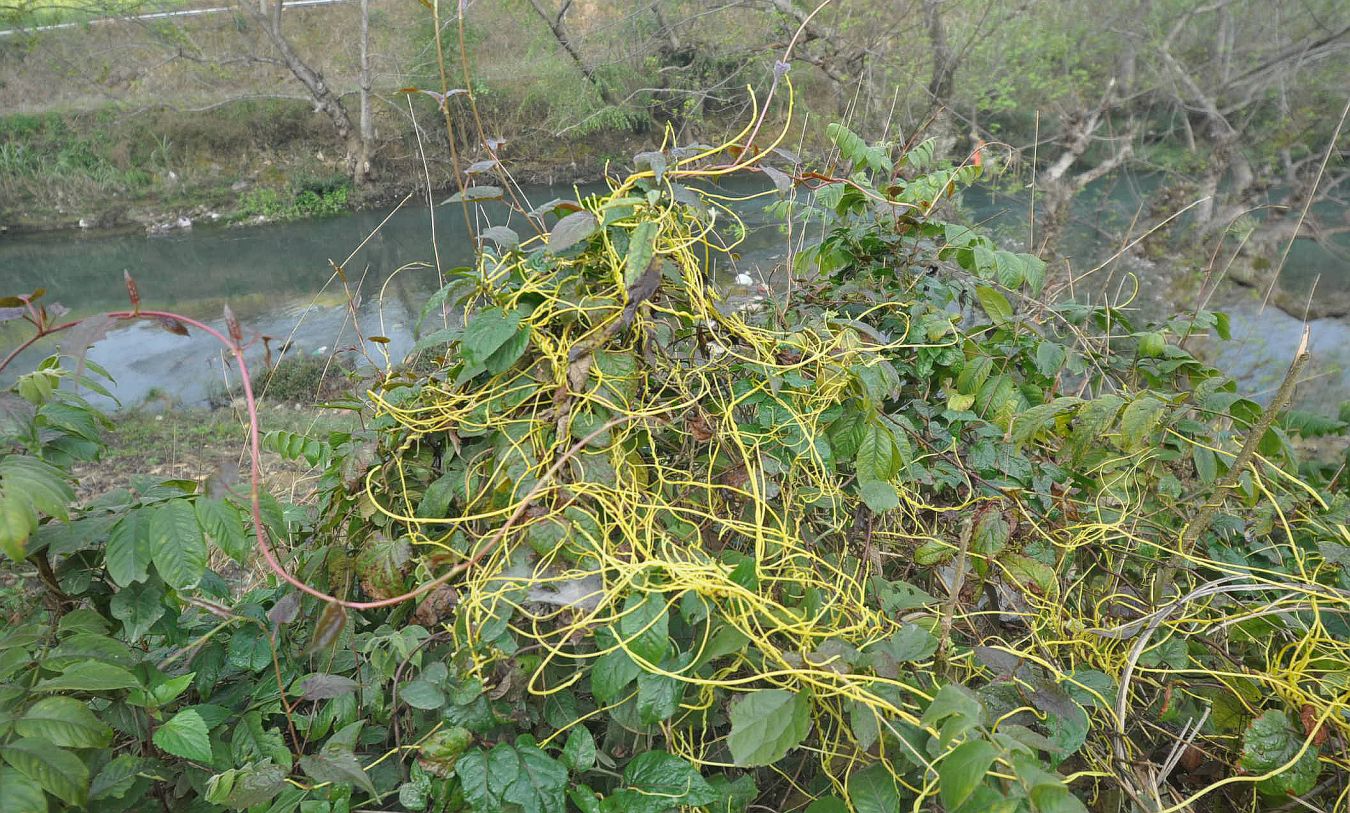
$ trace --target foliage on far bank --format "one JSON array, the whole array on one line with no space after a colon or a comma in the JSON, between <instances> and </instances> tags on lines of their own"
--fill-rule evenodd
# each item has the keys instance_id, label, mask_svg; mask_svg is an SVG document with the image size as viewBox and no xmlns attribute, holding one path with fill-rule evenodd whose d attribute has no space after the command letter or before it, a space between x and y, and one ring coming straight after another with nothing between
<instances>
[{"instance_id":1,"label":"foliage on far bank","mask_svg":"<svg viewBox=\"0 0 1350 813\"><path fill-rule=\"evenodd\" d=\"M244 220L259 218L269 221L284 221L336 215L348 210L350 203L350 187L344 179L304 185L296 190L293 185L288 189L279 190L268 187L251 190L241 195L231 219Z\"/></svg>"},{"instance_id":2,"label":"foliage on far bank","mask_svg":"<svg viewBox=\"0 0 1350 813\"><path fill-rule=\"evenodd\" d=\"M129 810L148 799L167 809L501 811L1014 811L1280 808L1293 796L1335 809L1346 793L1350 500L1341 469L1302 464L1289 439L1345 433L1345 422L1290 412L1278 420L1184 348L1191 335L1227 332L1224 315L1190 309L1158 325L1138 325L1118 308L1042 301L1045 264L933 213L980 176L980 167L937 160L931 141L901 151L832 125L840 162L808 169L772 149L656 149L604 194L556 202L487 230L476 266L454 269L424 310L414 358L386 372L361 405L365 429L319 436L266 432L262 445L312 468L317 498L300 505L266 493L201 493L194 482L137 480L86 505L71 505L69 465L99 453L100 421L72 384L99 388L102 372L82 355L97 334L73 328L64 354L21 378L4 408L0 542L45 584L48 609L0 638L0 808ZM735 264L736 219L709 180L757 170L791 232L813 236L795 255L791 283L765 300L725 297L715 280ZM28 297L6 315L45 320ZM280 561L262 566L263 543Z\"/></svg>"}]
</instances>

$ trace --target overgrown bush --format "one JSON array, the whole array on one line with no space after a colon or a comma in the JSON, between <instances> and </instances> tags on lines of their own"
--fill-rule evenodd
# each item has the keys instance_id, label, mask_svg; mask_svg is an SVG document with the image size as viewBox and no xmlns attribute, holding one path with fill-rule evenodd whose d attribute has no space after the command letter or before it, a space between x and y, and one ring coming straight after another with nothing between
<instances>
[{"instance_id":1,"label":"overgrown bush","mask_svg":"<svg viewBox=\"0 0 1350 813\"><path fill-rule=\"evenodd\" d=\"M350 200L350 186L344 183L339 185L326 185L319 189L292 186L289 190L280 190L269 187L251 189L241 195L234 216L237 220L262 217L268 220L281 221L293 220L310 217L331 216L347 211Z\"/></svg>"},{"instance_id":2,"label":"overgrown bush","mask_svg":"<svg viewBox=\"0 0 1350 813\"><path fill-rule=\"evenodd\" d=\"M351 364L339 357L320 356L292 353L287 355L271 368L254 375L253 390L273 401L301 403L315 403L335 397L341 393L352 370Z\"/></svg>"},{"instance_id":3,"label":"overgrown bush","mask_svg":"<svg viewBox=\"0 0 1350 813\"><path fill-rule=\"evenodd\" d=\"M475 268L457 269L424 310L415 364L388 371L365 402L366 432L317 438L271 432L263 445L314 468L319 491L309 504L197 494L193 482L141 482L72 509L68 465L98 452L98 417L68 386L76 369L95 387L97 366L53 361L19 380L0 462L0 543L44 583L50 610L6 632L0 651L4 721L0 809L172 809L494 811L1037 811L1280 807L1293 796L1332 807L1344 782L1350 510L1339 470L1299 466L1287 436L1345 432L1345 423L1290 412L1279 422L1182 347L1194 332L1226 333L1225 317L1201 311L1143 327L1115 308L1039 301L1044 264L929 214L980 172L935 161L929 142L897 158L836 124L829 130L847 165L811 170L763 165L770 151L645 153L643 169L602 195L545 206L556 221L545 239L494 226ZM735 251L715 229L733 215L697 182L757 168L779 188L781 215L823 237L796 255L794 279L769 305L725 303L712 283L713 259ZM217 576L215 550L264 572L241 586ZM9 304L50 328L29 297Z\"/></svg>"}]
</instances>

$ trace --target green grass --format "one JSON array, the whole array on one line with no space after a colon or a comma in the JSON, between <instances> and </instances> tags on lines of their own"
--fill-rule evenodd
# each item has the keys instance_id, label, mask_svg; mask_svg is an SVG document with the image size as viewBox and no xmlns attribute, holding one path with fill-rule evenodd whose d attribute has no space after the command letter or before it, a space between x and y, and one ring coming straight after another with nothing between
<instances>
[{"instance_id":1,"label":"green grass","mask_svg":"<svg viewBox=\"0 0 1350 813\"><path fill-rule=\"evenodd\" d=\"M153 220L161 213L202 206L230 215L238 207L237 219L260 215L279 220L334 214L349 209L350 189L346 178L314 158L316 150L328 149L307 105L278 101L244 101L193 116L155 110L128 115L111 106L94 111L0 115L0 216L15 217L20 210L37 223L69 221L71 212L86 215L122 215L150 210L139 218ZM232 185L241 179L251 184L242 201Z\"/></svg>"},{"instance_id":2,"label":"green grass","mask_svg":"<svg viewBox=\"0 0 1350 813\"><path fill-rule=\"evenodd\" d=\"M182 409L156 413L143 409L133 409L113 414L113 425L101 465L121 466L134 462L154 466L164 462L174 449L203 453L213 450L239 449L246 440L245 429L239 417L231 409ZM260 420L264 431L281 430L321 437L331 431L349 431L354 427L350 413L345 411L313 408L296 409L273 403L260 407Z\"/></svg>"}]
</instances>

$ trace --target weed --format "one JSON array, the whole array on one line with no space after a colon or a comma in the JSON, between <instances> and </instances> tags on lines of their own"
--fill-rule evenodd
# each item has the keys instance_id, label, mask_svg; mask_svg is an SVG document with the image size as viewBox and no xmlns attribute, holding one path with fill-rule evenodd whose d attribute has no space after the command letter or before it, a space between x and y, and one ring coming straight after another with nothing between
<instances>
[{"instance_id":1,"label":"weed","mask_svg":"<svg viewBox=\"0 0 1350 813\"><path fill-rule=\"evenodd\" d=\"M352 366L341 358L291 353L269 370L264 370L255 375L253 383L255 391L270 401L307 404L331 399L341 394L352 372Z\"/></svg>"},{"instance_id":2,"label":"weed","mask_svg":"<svg viewBox=\"0 0 1350 813\"><path fill-rule=\"evenodd\" d=\"M345 183L341 186L331 187L321 191L308 188L281 191L267 187L250 190L242 195L234 215L236 219L246 219L262 217L268 220L283 221L340 214L350 207L349 187Z\"/></svg>"}]
</instances>

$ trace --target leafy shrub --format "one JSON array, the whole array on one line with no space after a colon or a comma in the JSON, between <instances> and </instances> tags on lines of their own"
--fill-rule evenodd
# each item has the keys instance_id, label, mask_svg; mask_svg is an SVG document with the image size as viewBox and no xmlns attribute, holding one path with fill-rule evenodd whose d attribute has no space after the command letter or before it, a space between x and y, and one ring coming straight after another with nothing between
<instances>
[{"instance_id":1,"label":"leafy shrub","mask_svg":"<svg viewBox=\"0 0 1350 813\"><path fill-rule=\"evenodd\" d=\"M1342 423L1290 415L1281 425L1178 343L1196 330L1227 331L1224 317L1202 312L1138 327L1115 308L1039 302L1045 265L929 213L980 173L934 160L930 143L899 157L837 126L829 132L853 170L810 174L821 186L803 202L793 192L808 177L764 167L784 196L779 211L825 236L798 256L790 307L729 307L708 284L711 225L734 215L684 182L728 171L658 153L609 193L566 204L545 241L496 230L474 268L457 269L425 309L463 308L464 323L422 336L416 364L388 372L363 409L369 431L315 437L269 432L264 445L313 469L318 496L306 504L201 495L193 482L140 480L84 506L70 507L69 465L99 451L98 417L69 387L71 369L54 359L18 381L0 458L0 544L37 567L54 610L6 632L0 646L5 726L0 788L5 810L71 806L122 811L152 797L163 809L350 810L523 811L809 810L1083 811L1092 796L1144 790L1120 767L1171 752L1186 765L1212 758L1243 806L1310 793L1332 763L1322 755L1350 732L1344 711L1347 497L1334 471L1298 469L1286 432L1342 433ZM219 574L225 556L247 566L275 549L274 580L233 586ZM1207 805L1220 785L1175 787ZM1179 737L1199 743L1195 758L1174 747Z\"/></svg>"},{"instance_id":2,"label":"leafy shrub","mask_svg":"<svg viewBox=\"0 0 1350 813\"><path fill-rule=\"evenodd\" d=\"M337 357L319 356L291 353L282 358L275 366L254 376L253 386L255 391L266 396L269 400L302 403L312 403L333 397L338 394L352 369L350 364Z\"/></svg>"},{"instance_id":3,"label":"leafy shrub","mask_svg":"<svg viewBox=\"0 0 1350 813\"><path fill-rule=\"evenodd\" d=\"M270 220L282 221L339 214L349 209L349 186L345 184L320 191L303 188L293 191L281 191L267 187L258 188L247 191L241 196L234 216L238 219L246 219L260 216Z\"/></svg>"}]
</instances>

